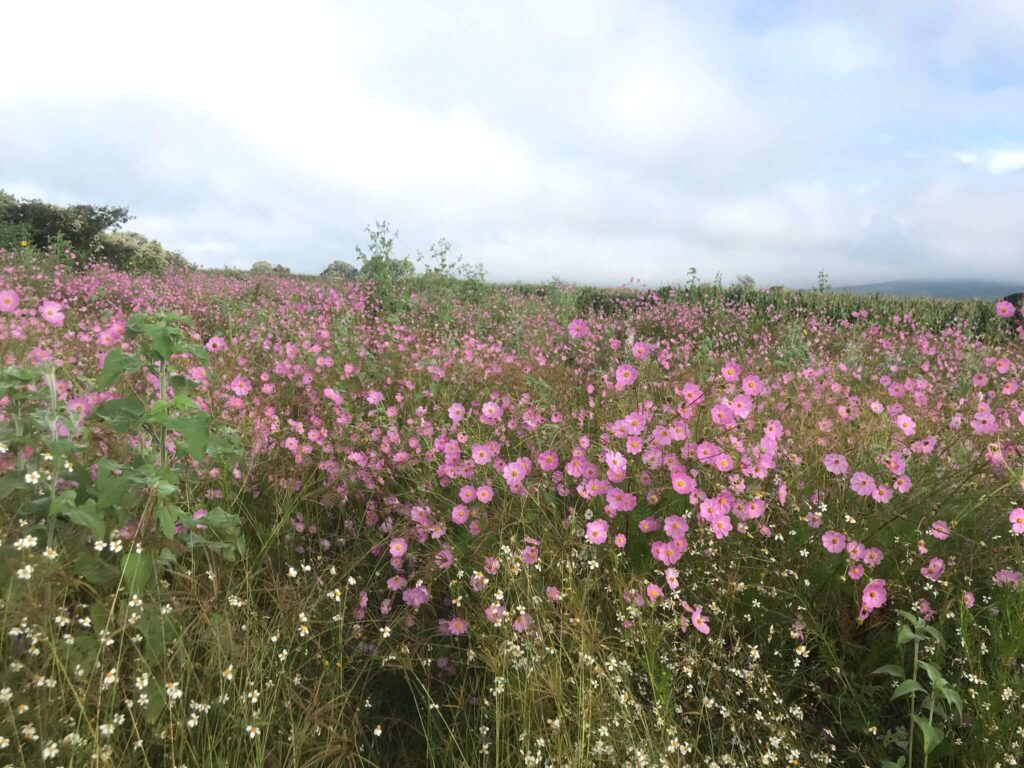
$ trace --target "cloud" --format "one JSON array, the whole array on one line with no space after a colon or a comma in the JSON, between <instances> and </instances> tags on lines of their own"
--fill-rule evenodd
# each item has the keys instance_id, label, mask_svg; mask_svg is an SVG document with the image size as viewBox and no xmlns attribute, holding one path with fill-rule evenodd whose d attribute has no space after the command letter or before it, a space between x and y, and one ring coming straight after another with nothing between
<instances>
[{"instance_id":1,"label":"cloud","mask_svg":"<svg viewBox=\"0 0 1024 768\"><path fill-rule=\"evenodd\" d=\"M0 26L19 31L4 45L7 59L26 63L0 92L0 187L53 200L127 204L138 217L133 226L207 265L245 266L263 258L309 272L352 254L366 224L387 218L401 230L400 249L417 250L444 236L471 261L482 261L494 279L542 280L554 276L601 284L681 281L691 265L704 275L750 273L763 283L811 284L822 267L839 283L914 276L926 263L929 276L1002 277L1020 256L1019 208L1024 162L1024 16L1014 1L865 3L845 15L808 1L776 6L741 0L694 9L663 2L525 2L515 7L457 2L348 4L299 0L291 5L185 0L172 8L116 0L99 5L39 0L0 6Z\"/></svg>"}]
</instances>

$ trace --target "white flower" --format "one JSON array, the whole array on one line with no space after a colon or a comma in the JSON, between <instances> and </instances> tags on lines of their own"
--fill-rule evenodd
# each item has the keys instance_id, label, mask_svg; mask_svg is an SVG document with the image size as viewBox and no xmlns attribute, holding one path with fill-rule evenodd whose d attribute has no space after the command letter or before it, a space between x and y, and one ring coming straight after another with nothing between
<instances>
[{"instance_id":1,"label":"white flower","mask_svg":"<svg viewBox=\"0 0 1024 768\"><path fill-rule=\"evenodd\" d=\"M17 576L19 579L27 581L31 579L34 570L33 566L29 564L30 565L26 565L17 571Z\"/></svg>"},{"instance_id":2,"label":"white flower","mask_svg":"<svg viewBox=\"0 0 1024 768\"><path fill-rule=\"evenodd\" d=\"M32 471L25 474L24 478L25 482L31 485L35 485L39 483L41 476L38 471Z\"/></svg>"},{"instance_id":3,"label":"white flower","mask_svg":"<svg viewBox=\"0 0 1024 768\"><path fill-rule=\"evenodd\" d=\"M260 735L261 731L259 727L251 725L246 725L246 731L250 739L254 739Z\"/></svg>"}]
</instances>

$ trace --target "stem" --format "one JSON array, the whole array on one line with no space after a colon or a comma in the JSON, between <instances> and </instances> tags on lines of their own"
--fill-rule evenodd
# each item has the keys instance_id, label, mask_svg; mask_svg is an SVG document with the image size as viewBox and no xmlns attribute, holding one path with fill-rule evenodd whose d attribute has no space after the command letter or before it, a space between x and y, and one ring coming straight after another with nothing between
<instances>
[{"instance_id":1,"label":"stem","mask_svg":"<svg viewBox=\"0 0 1024 768\"><path fill-rule=\"evenodd\" d=\"M160 466L161 470L165 468L166 464L166 427L161 423L159 429L160 451ZM163 362L159 362L160 382L160 398L161 404L166 398L166 367Z\"/></svg>"},{"instance_id":2,"label":"stem","mask_svg":"<svg viewBox=\"0 0 1024 768\"><path fill-rule=\"evenodd\" d=\"M916 698L916 692L911 691L909 708L910 707L908 755L908 768L912 768L913 762L914 740L914 726L913 715L915 710ZM920 640L915 639L914 644L914 656L912 672L912 679L916 681L916 677L918 665ZM925 759L927 760L927 754Z\"/></svg>"}]
</instances>

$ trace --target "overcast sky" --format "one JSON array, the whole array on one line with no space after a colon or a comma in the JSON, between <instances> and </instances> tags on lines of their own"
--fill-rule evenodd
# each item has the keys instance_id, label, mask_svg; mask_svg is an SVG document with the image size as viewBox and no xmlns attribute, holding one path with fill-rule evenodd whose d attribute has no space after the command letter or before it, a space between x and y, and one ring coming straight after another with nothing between
<instances>
[{"instance_id":1,"label":"overcast sky","mask_svg":"<svg viewBox=\"0 0 1024 768\"><path fill-rule=\"evenodd\" d=\"M650 285L683 280L691 265L705 278L749 273L761 284L809 285L824 268L835 285L922 276L1024 280L1024 2L1020 0L915 0L835 3L752 0L717 2L347 2L60 2L0 2L4 78L0 90L0 189L49 201L128 205L137 219L128 225L203 265L244 267L263 259L312 273L338 258L351 261L369 223L386 218L400 231L399 252L425 250L441 236L495 280L565 279L613 286L634 278Z\"/></svg>"}]
</instances>

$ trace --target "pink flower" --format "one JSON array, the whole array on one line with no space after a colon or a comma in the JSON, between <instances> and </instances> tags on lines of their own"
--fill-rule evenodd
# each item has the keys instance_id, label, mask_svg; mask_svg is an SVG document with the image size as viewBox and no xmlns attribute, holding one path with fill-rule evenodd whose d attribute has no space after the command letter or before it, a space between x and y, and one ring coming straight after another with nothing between
<instances>
[{"instance_id":1,"label":"pink flower","mask_svg":"<svg viewBox=\"0 0 1024 768\"><path fill-rule=\"evenodd\" d=\"M882 607L887 601L886 581L882 579L873 579L867 583L862 593L862 613L865 617L876 609Z\"/></svg>"},{"instance_id":2,"label":"pink flower","mask_svg":"<svg viewBox=\"0 0 1024 768\"><path fill-rule=\"evenodd\" d=\"M1022 576L1021 572L1008 569L1001 569L994 574L994 583L998 586L1009 586L1016 589L1020 587L1021 580Z\"/></svg>"},{"instance_id":3,"label":"pink flower","mask_svg":"<svg viewBox=\"0 0 1024 768\"><path fill-rule=\"evenodd\" d=\"M1009 318L1014 316L1016 310L1013 304L1008 301L1000 301L996 303L995 310L998 317L1003 318Z\"/></svg>"},{"instance_id":4,"label":"pink flower","mask_svg":"<svg viewBox=\"0 0 1024 768\"><path fill-rule=\"evenodd\" d=\"M19 305L20 301L18 294L12 290L9 289L0 291L0 312L6 313L10 313L15 311Z\"/></svg>"},{"instance_id":5,"label":"pink flower","mask_svg":"<svg viewBox=\"0 0 1024 768\"><path fill-rule=\"evenodd\" d=\"M702 610L700 606L697 606L694 610L690 618L691 623L697 631L705 635L710 634L710 627L706 619L702 614Z\"/></svg>"},{"instance_id":6,"label":"pink flower","mask_svg":"<svg viewBox=\"0 0 1024 768\"><path fill-rule=\"evenodd\" d=\"M219 352L226 348L227 344L224 338L219 336L214 336L208 340L205 346L209 352Z\"/></svg>"},{"instance_id":7,"label":"pink flower","mask_svg":"<svg viewBox=\"0 0 1024 768\"><path fill-rule=\"evenodd\" d=\"M402 599L405 604L413 608L418 608L428 602L430 598L430 594L426 587L419 585L404 590L402 594Z\"/></svg>"},{"instance_id":8,"label":"pink flower","mask_svg":"<svg viewBox=\"0 0 1024 768\"><path fill-rule=\"evenodd\" d=\"M389 548L390 552L393 557L402 557L408 550L408 546L406 540L403 538L399 537L391 540Z\"/></svg>"},{"instance_id":9,"label":"pink flower","mask_svg":"<svg viewBox=\"0 0 1024 768\"><path fill-rule=\"evenodd\" d=\"M626 364L622 364L617 367L615 374L616 384L616 389L621 390L634 383L637 378L637 371L632 365Z\"/></svg>"},{"instance_id":10,"label":"pink flower","mask_svg":"<svg viewBox=\"0 0 1024 768\"><path fill-rule=\"evenodd\" d=\"M948 523L943 520L936 520L931 525L929 532L930 535L939 540L944 540L948 538L950 534L950 528Z\"/></svg>"},{"instance_id":11,"label":"pink flower","mask_svg":"<svg viewBox=\"0 0 1024 768\"><path fill-rule=\"evenodd\" d=\"M59 303L49 300L44 300L40 305L38 310L44 321L52 325L59 326L63 325L65 317L62 311L62 307Z\"/></svg>"},{"instance_id":12,"label":"pink flower","mask_svg":"<svg viewBox=\"0 0 1024 768\"><path fill-rule=\"evenodd\" d=\"M568 333L573 338L588 338L591 334L588 324L583 319L573 319L568 325Z\"/></svg>"},{"instance_id":13,"label":"pink flower","mask_svg":"<svg viewBox=\"0 0 1024 768\"><path fill-rule=\"evenodd\" d=\"M926 578L932 581L937 581L942 577L945 568L945 564L942 558L935 557L930 560L927 566L921 568L920 573Z\"/></svg>"},{"instance_id":14,"label":"pink flower","mask_svg":"<svg viewBox=\"0 0 1024 768\"><path fill-rule=\"evenodd\" d=\"M454 523L458 525L463 525L470 519L470 511L464 504L458 504L452 509L451 518Z\"/></svg>"},{"instance_id":15,"label":"pink flower","mask_svg":"<svg viewBox=\"0 0 1024 768\"><path fill-rule=\"evenodd\" d=\"M513 621L513 630L517 633L524 633L529 631L533 625L532 617L528 614L522 614Z\"/></svg>"},{"instance_id":16,"label":"pink flower","mask_svg":"<svg viewBox=\"0 0 1024 768\"><path fill-rule=\"evenodd\" d=\"M1011 530L1014 535L1024 535L1024 508L1019 507L1012 510L1009 515L1009 521L1011 524Z\"/></svg>"},{"instance_id":17,"label":"pink flower","mask_svg":"<svg viewBox=\"0 0 1024 768\"><path fill-rule=\"evenodd\" d=\"M448 620L439 620L438 624L441 632L446 635L453 636L460 636L465 634L468 629L468 622L464 618L456 616Z\"/></svg>"},{"instance_id":18,"label":"pink flower","mask_svg":"<svg viewBox=\"0 0 1024 768\"><path fill-rule=\"evenodd\" d=\"M493 497L493 491L490 485L483 485L476 488L476 499L480 502L485 504L490 502Z\"/></svg>"},{"instance_id":19,"label":"pink flower","mask_svg":"<svg viewBox=\"0 0 1024 768\"><path fill-rule=\"evenodd\" d=\"M588 542L595 545L599 545L606 542L608 535L608 522L604 520L594 520L587 523L585 537Z\"/></svg>"},{"instance_id":20,"label":"pink flower","mask_svg":"<svg viewBox=\"0 0 1024 768\"><path fill-rule=\"evenodd\" d=\"M826 454L822 460L826 470L833 474L840 475L844 475L849 469L849 465L846 458L841 454Z\"/></svg>"},{"instance_id":21,"label":"pink flower","mask_svg":"<svg viewBox=\"0 0 1024 768\"><path fill-rule=\"evenodd\" d=\"M843 552L846 546L846 539L845 535L839 532L831 530L822 535L822 543L825 549L829 552L835 554Z\"/></svg>"},{"instance_id":22,"label":"pink flower","mask_svg":"<svg viewBox=\"0 0 1024 768\"><path fill-rule=\"evenodd\" d=\"M739 379L741 369L735 362L729 361L722 367L721 371L724 381L733 382Z\"/></svg>"},{"instance_id":23,"label":"pink flower","mask_svg":"<svg viewBox=\"0 0 1024 768\"><path fill-rule=\"evenodd\" d=\"M862 472L856 472L852 477L850 483L850 488L856 493L861 496L869 496L875 491L876 487L875 481L869 474Z\"/></svg>"},{"instance_id":24,"label":"pink flower","mask_svg":"<svg viewBox=\"0 0 1024 768\"><path fill-rule=\"evenodd\" d=\"M693 493L696 488L696 482L690 475L684 472L673 472L671 478L671 483L674 491L679 494L686 495Z\"/></svg>"},{"instance_id":25,"label":"pink flower","mask_svg":"<svg viewBox=\"0 0 1024 768\"><path fill-rule=\"evenodd\" d=\"M896 426L907 436L911 436L915 434L916 430L916 424L910 416L905 414L900 414L896 419Z\"/></svg>"}]
</instances>

